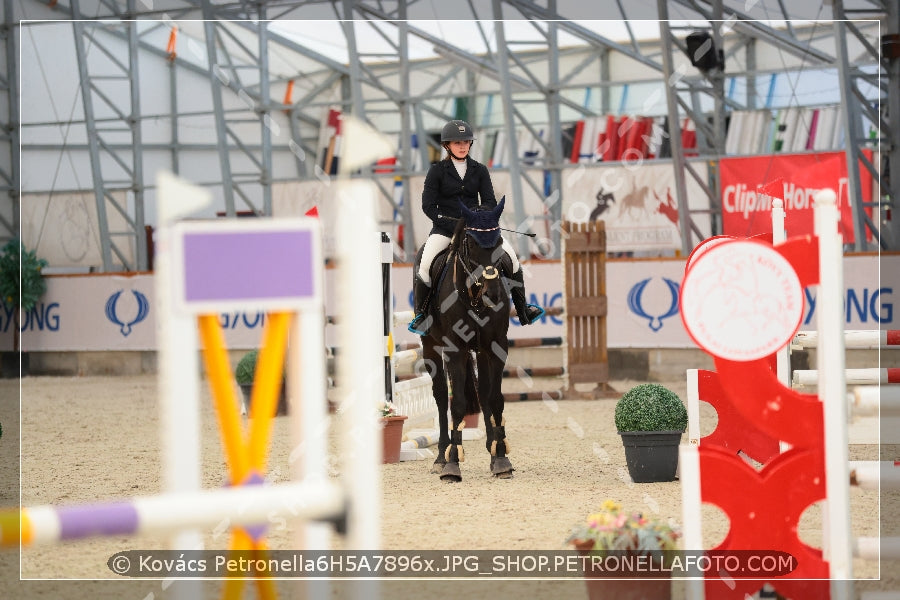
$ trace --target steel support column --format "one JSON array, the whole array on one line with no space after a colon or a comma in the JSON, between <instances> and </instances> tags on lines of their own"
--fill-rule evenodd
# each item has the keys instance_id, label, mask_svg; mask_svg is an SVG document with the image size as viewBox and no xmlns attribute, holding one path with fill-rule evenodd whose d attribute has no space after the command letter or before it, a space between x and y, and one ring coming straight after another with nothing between
<instances>
[{"instance_id":1,"label":"steel support column","mask_svg":"<svg viewBox=\"0 0 900 600\"><path fill-rule=\"evenodd\" d=\"M547 163L550 182L550 196L543 199L550 222L549 232L550 236L550 251L547 257L559 258L561 251L562 206L564 194L562 186L562 136L554 133L563 131L560 115L560 107L558 33L558 24L553 21L548 23L547 39L549 48L549 77L547 97L549 124L549 150ZM556 13L556 0L549 0L549 9Z\"/></svg>"},{"instance_id":2,"label":"steel support column","mask_svg":"<svg viewBox=\"0 0 900 600\"><path fill-rule=\"evenodd\" d=\"M204 30L208 63L208 74L211 87L214 120L216 128L217 150L219 158L223 194L226 216L235 218L236 214L233 179L231 169L226 118L223 104L222 89L224 72L217 63L216 22L213 20L215 16L210 0L203 0Z\"/></svg>"},{"instance_id":3,"label":"steel support column","mask_svg":"<svg viewBox=\"0 0 900 600\"><path fill-rule=\"evenodd\" d=\"M414 256L417 250L417 236L413 226L413 201L410 188L410 175L413 171L412 164L413 155L411 146L412 136L410 93L410 76L408 50L409 34L406 19L406 3L401 3L399 7L398 37L399 51L400 85L400 102L399 107L401 124L400 129L399 160L402 188L402 204L399 208L400 223L404 228L403 250L408 261ZM423 163L423 168L427 168L427 164Z\"/></svg>"},{"instance_id":4,"label":"steel support column","mask_svg":"<svg viewBox=\"0 0 900 600\"><path fill-rule=\"evenodd\" d=\"M123 22L128 53L127 62L121 61L115 49L106 47L93 29L95 24L80 20L79 0L72 0L74 42L79 72L81 93L90 158L92 182L97 211L98 230L103 272L122 270L130 271L147 269L147 260L144 227L142 152L140 130L140 105L138 87L136 21ZM113 76L106 75L102 78L109 85L128 83L129 106L123 108L116 105L114 92L105 91L91 76L85 40L90 40L92 48L98 52L98 58L122 74ZM120 124L99 127L96 118L95 99L117 118ZM125 225L124 231L110 231L108 208L113 208L120 216ZM130 212L114 195L115 191L133 193L135 208ZM112 139L120 140L123 134L127 134L129 141L129 157L116 151ZM133 259L113 238L125 237L133 252ZM104 168L122 174L125 179L117 180L109 173L104 177Z\"/></svg>"},{"instance_id":5,"label":"steel support column","mask_svg":"<svg viewBox=\"0 0 900 600\"><path fill-rule=\"evenodd\" d=\"M882 231L889 234L892 250L900 250L900 7L897 2L884 2L887 15L884 23L882 40L889 40L885 46L891 48L894 55L881 57L887 71L883 75L882 85L887 87L887 120L889 128L882 132L885 139L881 146L881 151L887 154L887 160L882 162L882 168L888 171L882 174L882 186L880 192L885 200L885 208L890 209L891 219L882 221Z\"/></svg>"},{"instance_id":6,"label":"steel support column","mask_svg":"<svg viewBox=\"0 0 900 600\"><path fill-rule=\"evenodd\" d=\"M341 23L346 40L349 58L350 93L352 113L357 119L366 120L362 88L361 84L362 78L362 72L359 61L355 59L358 54L353 16L354 0L342 0L344 19Z\"/></svg>"},{"instance_id":7,"label":"steel support column","mask_svg":"<svg viewBox=\"0 0 900 600\"><path fill-rule=\"evenodd\" d=\"M260 175L259 183L262 189L263 213L269 216L273 215L272 198L272 132L270 84L269 61L268 22L266 21L265 4L260 2L259 6L258 35L259 94L256 111L259 117L261 130Z\"/></svg>"},{"instance_id":8,"label":"steel support column","mask_svg":"<svg viewBox=\"0 0 900 600\"><path fill-rule=\"evenodd\" d=\"M4 12L2 29L3 45L5 53L5 71L2 84L7 98L7 116L0 125L3 138L8 144L9 164L0 165L0 191L4 192L3 206L0 210L0 246L10 239L19 236L20 223L19 138L18 47L15 37L14 5L12 0L4 0L3 8Z\"/></svg>"},{"instance_id":9,"label":"steel support column","mask_svg":"<svg viewBox=\"0 0 900 600\"><path fill-rule=\"evenodd\" d=\"M671 54L672 44L668 20L667 0L657 0L659 15L659 25L663 64L663 72L667 105L668 124L676 190L682 248L682 253L686 256L690 253L694 246L689 225L692 221L688 204L687 190L685 176L685 161L681 141L682 135L677 96L677 84L681 76L675 77Z\"/></svg>"},{"instance_id":10,"label":"steel support column","mask_svg":"<svg viewBox=\"0 0 900 600\"><path fill-rule=\"evenodd\" d=\"M526 221L521 179L521 170L515 123L515 114L510 86L507 82L509 78L509 58L506 44L501 0L492 0L496 45L496 63L501 83L501 94L509 159L510 192L512 196L513 216L515 225L517 229ZM514 240L513 244L521 258L527 258L530 254L526 236L518 236L519 240Z\"/></svg>"},{"instance_id":11,"label":"steel support column","mask_svg":"<svg viewBox=\"0 0 900 600\"><path fill-rule=\"evenodd\" d=\"M168 63L169 75L169 101L170 121L169 128L171 139L171 145L170 156L172 172L177 175L180 173L180 164L178 148L179 146L179 126L178 103L177 93L178 87L178 72L176 66L176 59L170 58Z\"/></svg>"},{"instance_id":12,"label":"steel support column","mask_svg":"<svg viewBox=\"0 0 900 600\"><path fill-rule=\"evenodd\" d=\"M139 61L137 22L133 20L126 23L128 39L130 80L129 85L131 104L128 122L131 131L132 151L132 189L134 206L135 260L135 266L137 270L142 271L147 270L149 265L147 244L144 236L145 222L144 199L143 146L141 120ZM131 15L135 10L135 0L128 0L128 10Z\"/></svg>"},{"instance_id":13,"label":"steel support column","mask_svg":"<svg viewBox=\"0 0 900 600\"><path fill-rule=\"evenodd\" d=\"M863 114L866 110L870 115L874 112L873 124L888 143L882 146L887 152L898 151L891 147L890 140L897 137L893 132L899 128L882 120L881 103L886 100L884 90L878 90L879 99L873 102L875 107L862 105L866 101L857 84L858 71L851 63L848 48L848 30L855 35L858 30L847 19L843 0L834 0L834 30L836 39L837 61L842 107L842 123L845 133L845 148L848 182L848 194L853 216L854 251L864 251L870 248L866 237L871 235L873 242L884 249L895 248L898 242L892 231L880 227L882 219L882 200L878 197L874 202L862 196L862 177L872 177L875 182L875 190L881 188L881 173L866 155L866 151L872 152L879 147L878 140L871 140L863 130ZM886 76L883 60L878 66L879 72ZM889 96L896 84L887 86ZM894 199L887 197L887 205L891 204ZM881 189L882 193L890 193L890 189ZM872 212L875 218L874 222L867 212ZM875 40L876 47L880 40ZM865 44L866 40L859 38Z\"/></svg>"}]
</instances>

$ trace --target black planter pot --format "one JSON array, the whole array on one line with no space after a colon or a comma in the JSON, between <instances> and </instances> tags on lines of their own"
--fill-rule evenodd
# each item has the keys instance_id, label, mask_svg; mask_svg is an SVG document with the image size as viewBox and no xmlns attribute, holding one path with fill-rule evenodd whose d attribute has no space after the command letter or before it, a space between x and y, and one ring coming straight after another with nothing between
<instances>
[{"instance_id":1,"label":"black planter pot","mask_svg":"<svg viewBox=\"0 0 900 600\"><path fill-rule=\"evenodd\" d=\"M277 405L275 416L283 416L288 414L284 383L283 382L281 389ZM252 384L238 384L242 391L247 409L249 410L251 406L251 402Z\"/></svg>"},{"instance_id":2,"label":"black planter pot","mask_svg":"<svg viewBox=\"0 0 900 600\"><path fill-rule=\"evenodd\" d=\"M619 431L625 449L626 461L630 476L635 483L666 482L675 480L678 463L678 449L682 433L681 431Z\"/></svg>"}]
</instances>

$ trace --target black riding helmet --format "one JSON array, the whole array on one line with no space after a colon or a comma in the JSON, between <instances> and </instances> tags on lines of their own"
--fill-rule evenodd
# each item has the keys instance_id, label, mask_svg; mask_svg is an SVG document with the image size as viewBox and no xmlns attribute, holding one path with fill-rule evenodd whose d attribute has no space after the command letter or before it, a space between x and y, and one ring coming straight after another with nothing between
<instances>
[{"instance_id":1,"label":"black riding helmet","mask_svg":"<svg viewBox=\"0 0 900 600\"><path fill-rule=\"evenodd\" d=\"M441 135L441 142L444 143L456 141L474 141L474 136L472 128L467 122L460 120L451 120L443 127Z\"/></svg>"}]
</instances>

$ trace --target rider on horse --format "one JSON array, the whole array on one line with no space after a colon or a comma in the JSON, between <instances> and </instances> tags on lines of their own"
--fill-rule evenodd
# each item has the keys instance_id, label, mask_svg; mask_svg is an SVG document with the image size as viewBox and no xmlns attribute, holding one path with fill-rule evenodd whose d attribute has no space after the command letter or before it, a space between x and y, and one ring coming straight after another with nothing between
<instances>
[{"instance_id":1,"label":"rider on horse","mask_svg":"<svg viewBox=\"0 0 900 600\"><path fill-rule=\"evenodd\" d=\"M470 125L463 120L452 120L442 128L441 142L448 155L443 159L433 164L426 175L422 197L422 209L433 223L433 227L424 245L418 270L414 275L413 291L415 316L408 326L409 331L424 336L427 332L426 310L431 291L431 265L439 253L448 247L457 221L462 217L459 201L471 208L481 207L489 208L497 205L491 180L487 167L471 158L469 152L475 139ZM512 266L510 273L503 273L509 283L511 296L521 325L529 325L544 314L544 310L538 306L526 303L523 274L520 264L513 248L507 240L503 239L503 248L508 255Z\"/></svg>"}]
</instances>

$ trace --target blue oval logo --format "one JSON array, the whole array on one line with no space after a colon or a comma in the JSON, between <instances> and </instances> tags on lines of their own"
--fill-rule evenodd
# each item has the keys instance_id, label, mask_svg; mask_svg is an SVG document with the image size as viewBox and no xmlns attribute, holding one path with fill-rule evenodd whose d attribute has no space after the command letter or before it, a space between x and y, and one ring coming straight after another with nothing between
<instances>
[{"instance_id":1,"label":"blue oval logo","mask_svg":"<svg viewBox=\"0 0 900 600\"><path fill-rule=\"evenodd\" d=\"M677 315L679 311L679 298L680 284L667 278L662 278L671 294L671 301L669 307L664 313L656 315L650 314L643 308L643 295L646 288L652 278L648 278L640 281L631 288L628 294L628 306L631 311L640 317L647 319L649 328L655 332L660 330L663 326L663 321L668 318Z\"/></svg>"},{"instance_id":2,"label":"blue oval logo","mask_svg":"<svg viewBox=\"0 0 900 600\"><path fill-rule=\"evenodd\" d=\"M132 331L133 326L142 321L149 315L149 302L144 294L136 290L131 290L137 303L137 313L132 320L124 321L119 317L117 310L118 301L124 290L119 290L110 296L106 302L105 311L107 318L113 323L119 326L120 333L126 338Z\"/></svg>"}]
</instances>

